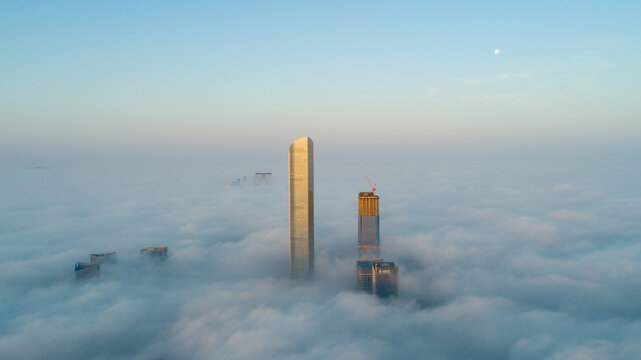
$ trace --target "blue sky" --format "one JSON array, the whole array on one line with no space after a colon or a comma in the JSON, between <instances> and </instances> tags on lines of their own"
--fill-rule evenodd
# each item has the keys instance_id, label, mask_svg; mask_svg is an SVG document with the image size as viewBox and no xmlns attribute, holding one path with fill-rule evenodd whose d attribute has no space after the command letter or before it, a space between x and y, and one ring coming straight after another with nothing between
<instances>
[{"instance_id":1,"label":"blue sky","mask_svg":"<svg viewBox=\"0 0 641 360\"><path fill-rule=\"evenodd\" d=\"M250 140L253 144L281 143L305 135L339 144L367 130L370 140L393 145L409 140L439 142L554 139L619 141L639 138L641 105L635 100L641 76L641 44L637 22L641 7L638 2L510 2L433 4L426 2L373 3L369 2L229 2L3 2L0 6L0 72L0 141L19 146L37 143L52 147L75 145L233 143Z\"/></svg>"}]
</instances>

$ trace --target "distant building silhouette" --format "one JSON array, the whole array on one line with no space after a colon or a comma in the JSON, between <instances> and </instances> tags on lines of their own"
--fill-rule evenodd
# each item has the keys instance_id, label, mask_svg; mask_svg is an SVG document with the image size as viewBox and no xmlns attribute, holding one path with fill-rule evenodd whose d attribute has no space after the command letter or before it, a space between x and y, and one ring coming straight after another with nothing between
<instances>
[{"instance_id":1,"label":"distant building silhouette","mask_svg":"<svg viewBox=\"0 0 641 360\"><path fill-rule=\"evenodd\" d=\"M167 246L164 246L160 247L151 247L143 249L140 250L140 253L145 256L152 258L165 259L167 256Z\"/></svg>"},{"instance_id":2,"label":"distant building silhouette","mask_svg":"<svg viewBox=\"0 0 641 360\"><path fill-rule=\"evenodd\" d=\"M270 172L257 172L254 177L253 180L254 185L270 185L272 181L272 173Z\"/></svg>"},{"instance_id":3,"label":"distant building silhouette","mask_svg":"<svg viewBox=\"0 0 641 360\"><path fill-rule=\"evenodd\" d=\"M77 262L75 265L75 269L74 274L76 279L82 279L94 277L99 275L100 264L94 264L83 262Z\"/></svg>"},{"instance_id":4,"label":"distant building silhouette","mask_svg":"<svg viewBox=\"0 0 641 360\"><path fill-rule=\"evenodd\" d=\"M102 252L104 253L91 254L90 257L90 262L93 264L103 264L106 262L115 262L116 260L116 252Z\"/></svg>"},{"instance_id":5,"label":"distant building silhouette","mask_svg":"<svg viewBox=\"0 0 641 360\"><path fill-rule=\"evenodd\" d=\"M295 277L304 277L313 275L314 261L314 175L313 152L313 141L308 137L304 137L294 141L289 147L289 214L290 242L289 255L290 274Z\"/></svg>"}]
</instances>

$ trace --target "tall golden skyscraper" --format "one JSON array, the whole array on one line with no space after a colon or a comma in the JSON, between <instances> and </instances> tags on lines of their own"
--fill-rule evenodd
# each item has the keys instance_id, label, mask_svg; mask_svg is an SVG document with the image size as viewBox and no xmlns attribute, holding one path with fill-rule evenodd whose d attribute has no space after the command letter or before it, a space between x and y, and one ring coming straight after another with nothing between
<instances>
[{"instance_id":1,"label":"tall golden skyscraper","mask_svg":"<svg viewBox=\"0 0 641 360\"><path fill-rule=\"evenodd\" d=\"M308 137L303 137L293 142L289 149L289 201L290 207L289 211L290 243L289 258L290 272L292 276L311 276L313 272L314 260L314 200L313 141Z\"/></svg>"}]
</instances>

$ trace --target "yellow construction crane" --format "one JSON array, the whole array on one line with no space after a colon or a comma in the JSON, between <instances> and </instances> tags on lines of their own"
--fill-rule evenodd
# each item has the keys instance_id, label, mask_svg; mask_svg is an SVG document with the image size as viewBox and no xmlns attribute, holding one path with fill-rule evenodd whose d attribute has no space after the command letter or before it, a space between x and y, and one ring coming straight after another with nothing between
<instances>
[{"instance_id":1,"label":"yellow construction crane","mask_svg":"<svg viewBox=\"0 0 641 360\"><path fill-rule=\"evenodd\" d=\"M362 175L365 177L368 183L372 189L372 195L373 195L376 189L376 184L372 184L372 183L369 179L366 174Z\"/></svg>"},{"instance_id":2,"label":"yellow construction crane","mask_svg":"<svg viewBox=\"0 0 641 360\"><path fill-rule=\"evenodd\" d=\"M382 247L378 246L364 245L358 245L358 248L365 248L366 250L366 259L364 260L378 260L376 259L369 259L369 257L368 252L370 248L374 248L379 249L389 250L389 248Z\"/></svg>"}]
</instances>

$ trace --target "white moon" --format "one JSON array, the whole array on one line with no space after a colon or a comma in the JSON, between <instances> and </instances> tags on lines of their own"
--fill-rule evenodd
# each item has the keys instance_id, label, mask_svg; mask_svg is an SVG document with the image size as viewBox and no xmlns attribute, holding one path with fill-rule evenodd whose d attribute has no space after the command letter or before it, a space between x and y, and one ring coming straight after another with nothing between
<instances>
[{"instance_id":1,"label":"white moon","mask_svg":"<svg viewBox=\"0 0 641 360\"><path fill-rule=\"evenodd\" d=\"M498 55L499 54L501 50L499 49L495 49L494 52L494 54Z\"/></svg>"}]
</instances>

